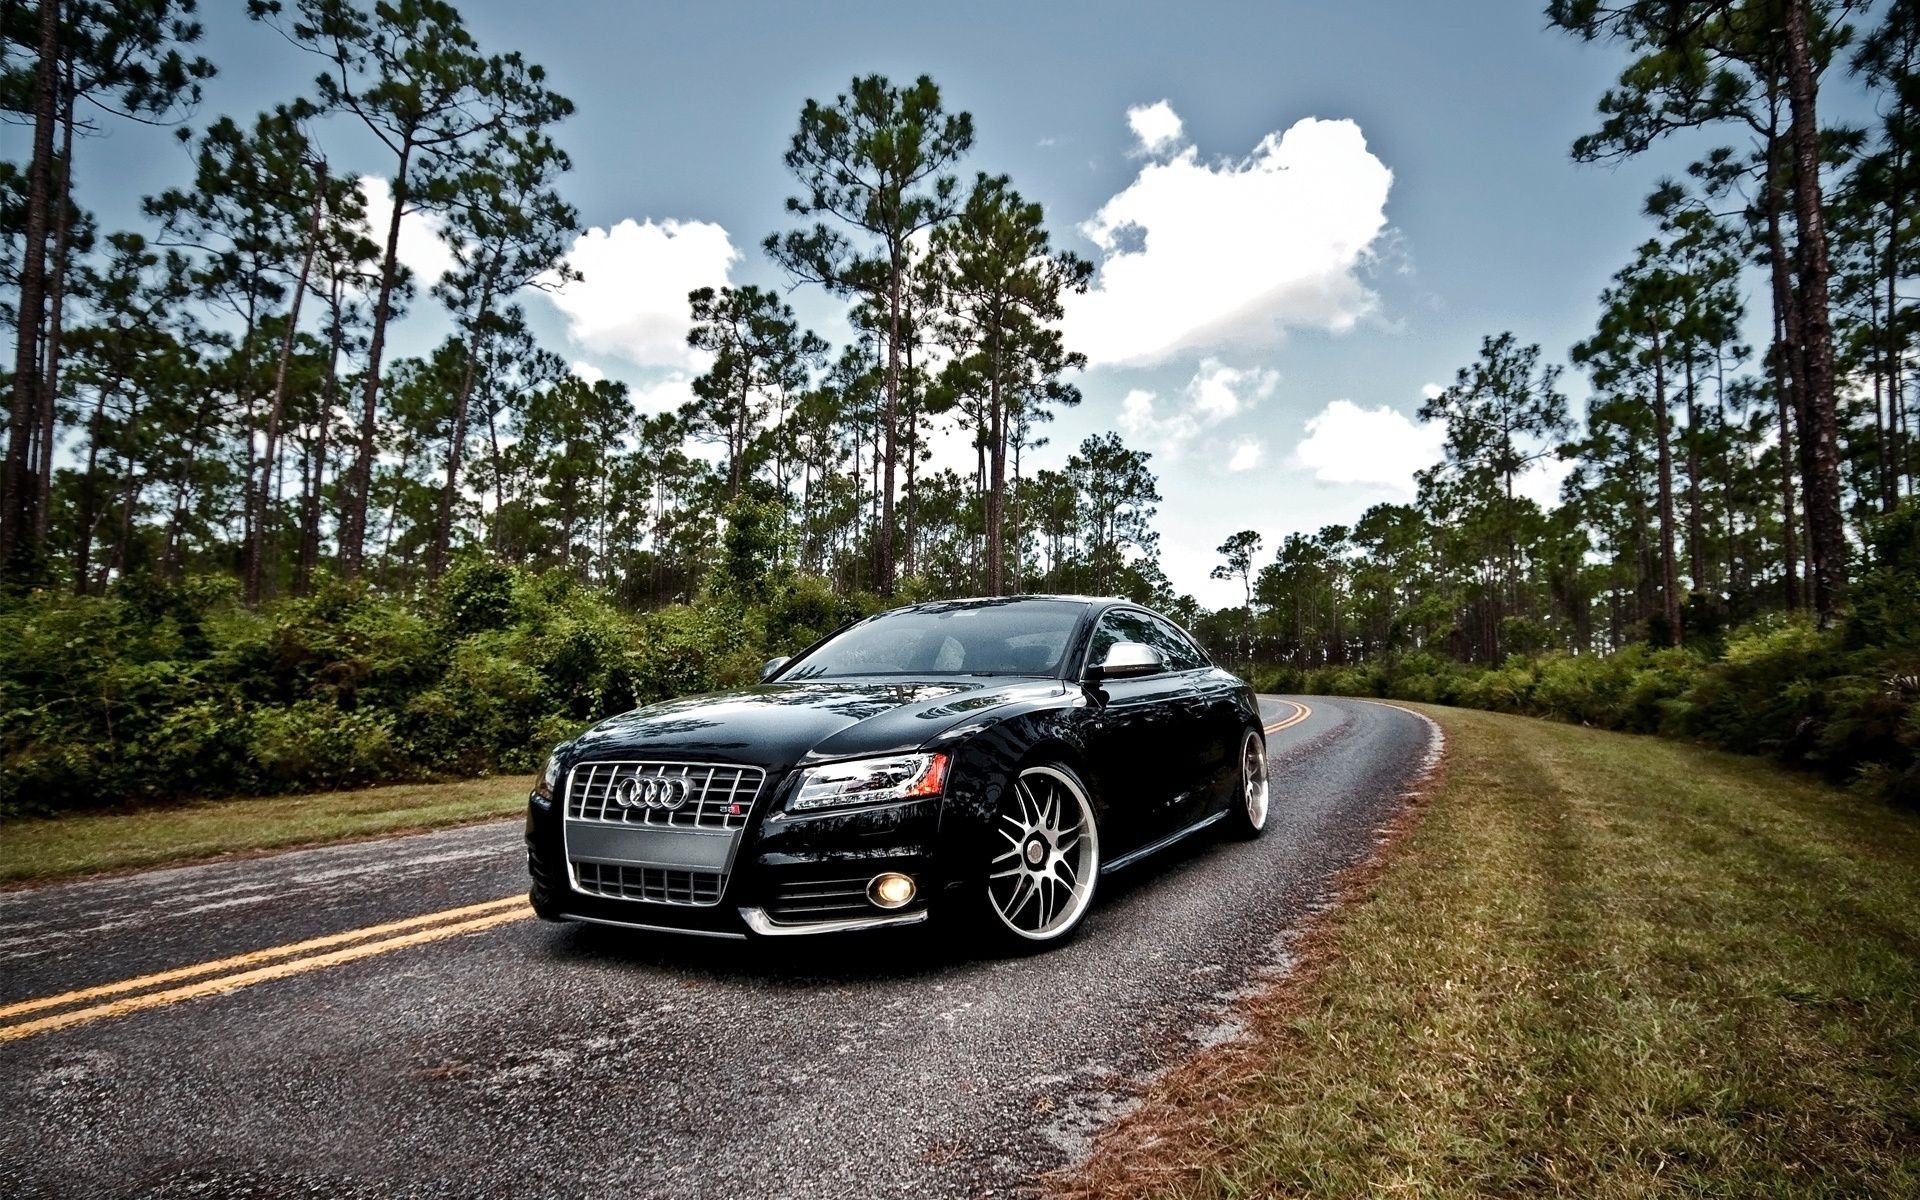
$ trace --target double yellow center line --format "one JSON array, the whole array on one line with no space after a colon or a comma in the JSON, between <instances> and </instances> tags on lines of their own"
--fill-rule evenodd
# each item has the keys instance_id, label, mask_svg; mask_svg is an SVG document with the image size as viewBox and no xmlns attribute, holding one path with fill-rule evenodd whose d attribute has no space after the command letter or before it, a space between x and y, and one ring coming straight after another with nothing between
<instances>
[{"instance_id":1,"label":"double yellow center line","mask_svg":"<svg viewBox=\"0 0 1920 1200\"><path fill-rule=\"evenodd\" d=\"M0 1006L0 1043L247 987L521 920L532 915L522 894L378 924L45 997Z\"/></svg>"},{"instance_id":2,"label":"double yellow center line","mask_svg":"<svg viewBox=\"0 0 1920 1200\"><path fill-rule=\"evenodd\" d=\"M1305 720L1312 715L1312 709L1307 705L1292 701L1280 701L1294 709L1293 713L1287 717L1265 726L1265 732L1269 734L1294 726Z\"/></svg>"}]
</instances>

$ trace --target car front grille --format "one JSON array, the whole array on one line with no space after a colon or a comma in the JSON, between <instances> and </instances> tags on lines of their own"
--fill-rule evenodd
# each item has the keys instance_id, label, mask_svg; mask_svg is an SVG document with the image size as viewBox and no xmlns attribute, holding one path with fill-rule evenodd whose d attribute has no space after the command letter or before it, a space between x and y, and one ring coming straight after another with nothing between
<instances>
[{"instance_id":1,"label":"car front grille","mask_svg":"<svg viewBox=\"0 0 1920 1200\"><path fill-rule=\"evenodd\" d=\"M867 891L870 875L857 878L786 881L776 886L764 909L770 917L782 923L800 923L826 921L873 915L882 912L867 899Z\"/></svg>"},{"instance_id":2,"label":"car front grille","mask_svg":"<svg viewBox=\"0 0 1920 1200\"><path fill-rule=\"evenodd\" d=\"M671 761L583 762L569 773L566 815L574 820L649 827L736 831L744 826L766 773L758 767ZM649 806L643 802L622 804L623 795L632 802L642 785L662 781L684 795L675 807Z\"/></svg>"},{"instance_id":3,"label":"car front grille","mask_svg":"<svg viewBox=\"0 0 1920 1200\"><path fill-rule=\"evenodd\" d=\"M695 906L710 906L719 903L726 875L716 872L575 861L573 867L575 887L582 892L603 898Z\"/></svg>"}]
</instances>

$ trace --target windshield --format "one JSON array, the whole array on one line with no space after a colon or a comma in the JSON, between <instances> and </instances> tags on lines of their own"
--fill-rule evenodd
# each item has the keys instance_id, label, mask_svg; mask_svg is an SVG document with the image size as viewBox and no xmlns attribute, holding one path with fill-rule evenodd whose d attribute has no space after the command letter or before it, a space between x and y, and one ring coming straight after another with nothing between
<instances>
[{"instance_id":1,"label":"windshield","mask_svg":"<svg viewBox=\"0 0 1920 1200\"><path fill-rule=\"evenodd\" d=\"M1054 676L1086 606L1066 601L1025 600L1009 602L909 609L882 615L849 628L787 667L777 678L787 681L881 675L902 676L983 675Z\"/></svg>"}]
</instances>

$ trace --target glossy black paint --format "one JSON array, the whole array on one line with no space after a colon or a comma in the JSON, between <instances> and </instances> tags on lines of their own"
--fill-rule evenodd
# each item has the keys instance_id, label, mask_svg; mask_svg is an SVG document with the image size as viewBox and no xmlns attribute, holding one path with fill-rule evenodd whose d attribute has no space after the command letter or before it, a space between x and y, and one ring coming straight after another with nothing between
<instances>
[{"instance_id":1,"label":"glossy black paint","mask_svg":"<svg viewBox=\"0 0 1920 1200\"><path fill-rule=\"evenodd\" d=\"M750 815L721 905L705 909L588 897L568 889L561 833L563 797L530 800L527 835L534 907L540 912L710 932L738 932L740 906L763 906L789 882L901 870L921 881L914 907L958 904L951 892L976 888L992 855L989 832L1005 790L1020 768L1041 761L1065 761L1088 783L1099 820L1104 858L1110 862L1239 803L1237 750L1243 731L1262 727L1251 687L1213 664L1128 679L1087 679L1085 659L1094 628L1104 613L1137 607L1123 601L1073 597L1085 611L1056 674L1043 677L879 677L781 682L791 664L760 685L656 704L604 721L557 751L563 781L573 766L604 759L654 758L751 764L768 774ZM841 810L789 813L785 804L804 768L833 760L938 749L952 755L944 793L940 798ZM943 603L942 607L1020 603L1015 599Z\"/></svg>"}]
</instances>

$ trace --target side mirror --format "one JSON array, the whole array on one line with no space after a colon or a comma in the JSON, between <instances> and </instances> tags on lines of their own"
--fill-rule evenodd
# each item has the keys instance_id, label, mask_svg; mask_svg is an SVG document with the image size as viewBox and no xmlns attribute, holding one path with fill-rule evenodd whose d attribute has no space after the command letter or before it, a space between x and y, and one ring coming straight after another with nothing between
<instances>
[{"instance_id":1,"label":"side mirror","mask_svg":"<svg viewBox=\"0 0 1920 1200\"><path fill-rule=\"evenodd\" d=\"M1103 661L1088 671L1089 679L1131 678L1155 674L1166 670L1166 663L1161 651L1140 642L1116 642L1109 648Z\"/></svg>"},{"instance_id":2,"label":"side mirror","mask_svg":"<svg viewBox=\"0 0 1920 1200\"><path fill-rule=\"evenodd\" d=\"M768 660L760 669L759 677L762 682L767 681L787 664L791 660L791 656L781 655Z\"/></svg>"}]
</instances>

